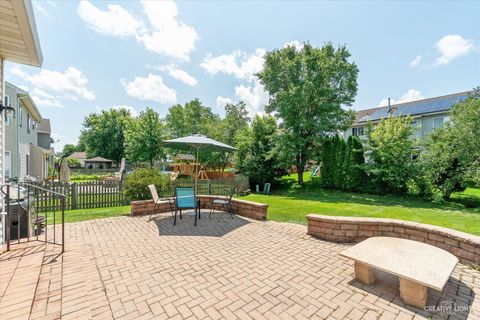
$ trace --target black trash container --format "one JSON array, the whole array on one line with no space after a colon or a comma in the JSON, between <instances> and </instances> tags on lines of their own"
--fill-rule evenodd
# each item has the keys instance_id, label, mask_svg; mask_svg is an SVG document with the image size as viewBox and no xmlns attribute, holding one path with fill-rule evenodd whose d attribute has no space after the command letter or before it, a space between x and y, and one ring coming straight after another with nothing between
<instances>
[{"instance_id":1,"label":"black trash container","mask_svg":"<svg viewBox=\"0 0 480 320\"><path fill-rule=\"evenodd\" d=\"M18 204L10 204L10 240L14 240L18 239L18 233L20 229L20 238L24 238L28 237L29 223L27 211Z\"/></svg>"}]
</instances>

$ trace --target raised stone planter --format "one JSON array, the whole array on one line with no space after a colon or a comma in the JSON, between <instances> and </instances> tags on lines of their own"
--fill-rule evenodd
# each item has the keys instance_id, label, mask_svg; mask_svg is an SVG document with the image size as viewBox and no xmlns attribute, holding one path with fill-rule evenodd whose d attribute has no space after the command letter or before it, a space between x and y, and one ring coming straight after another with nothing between
<instances>
[{"instance_id":1,"label":"raised stone planter","mask_svg":"<svg viewBox=\"0 0 480 320\"><path fill-rule=\"evenodd\" d=\"M365 218L357 217L337 217L314 214L307 215L308 229L308 234L321 239L336 242L349 242L354 243L359 242L373 236L382 236L395 237L409 239L430 244L445 250L453 254L464 264L480 264L480 237L446 228L413 222L393 219Z\"/></svg>"},{"instance_id":2,"label":"raised stone planter","mask_svg":"<svg viewBox=\"0 0 480 320\"><path fill-rule=\"evenodd\" d=\"M232 199L232 206L236 214L249 218L257 220L266 220L268 205L239 199ZM154 209L154 205L152 200L143 200L139 201L131 201L131 215L135 216L140 215L150 214ZM200 200L200 207L204 209L210 209L212 201L217 198L216 196L202 195L197 196ZM171 210L168 204L159 205L158 212L167 212Z\"/></svg>"}]
</instances>

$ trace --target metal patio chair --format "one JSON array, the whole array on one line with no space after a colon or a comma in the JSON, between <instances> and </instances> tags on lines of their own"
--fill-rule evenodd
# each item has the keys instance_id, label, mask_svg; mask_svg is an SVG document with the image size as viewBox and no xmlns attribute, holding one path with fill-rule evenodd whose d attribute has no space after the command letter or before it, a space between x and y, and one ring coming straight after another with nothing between
<instances>
[{"instance_id":1,"label":"metal patio chair","mask_svg":"<svg viewBox=\"0 0 480 320\"><path fill-rule=\"evenodd\" d=\"M223 207L221 208L226 210L222 210L230 214L231 218L233 219L234 214L234 210L231 201L236 189L235 187L232 187L229 191L228 197L219 197L213 200L212 203L211 210L209 214L209 218L210 218L212 213L213 213L214 208L219 206Z\"/></svg>"},{"instance_id":2,"label":"metal patio chair","mask_svg":"<svg viewBox=\"0 0 480 320\"><path fill-rule=\"evenodd\" d=\"M195 201L195 194L193 188L175 188L175 202L174 225L176 225L177 215L177 211L181 212L180 213L180 219L182 219L182 209L194 209L195 216L195 220L194 225L197 226L197 212L200 219L200 215L198 201Z\"/></svg>"},{"instance_id":3,"label":"metal patio chair","mask_svg":"<svg viewBox=\"0 0 480 320\"><path fill-rule=\"evenodd\" d=\"M161 205L167 204L168 203L170 207L170 211L173 212L173 204L171 199L169 198L160 198L158 195L155 185L151 184L148 187L152 196L152 197L154 204L154 208L151 212L148 219L150 222L152 214L158 213L158 207Z\"/></svg>"}]
</instances>

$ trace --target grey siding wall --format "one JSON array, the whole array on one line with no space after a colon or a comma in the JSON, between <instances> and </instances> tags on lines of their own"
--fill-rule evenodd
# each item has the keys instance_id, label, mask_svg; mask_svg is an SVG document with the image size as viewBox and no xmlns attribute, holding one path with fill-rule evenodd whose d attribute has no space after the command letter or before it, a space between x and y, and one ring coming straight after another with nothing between
<instances>
[{"instance_id":1,"label":"grey siding wall","mask_svg":"<svg viewBox=\"0 0 480 320\"><path fill-rule=\"evenodd\" d=\"M8 121L5 125L5 151L10 151L10 163L11 171L8 177L5 178L18 177L18 167L17 163L18 159L17 140L16 119L18 116L18 108L16 105L17 103L16 92L11 86L5 86L5 95L8 96L10 105L11 107L15 108L15 119L8 119Z\"/></svg>"},{"instance_id":2,"label":"grey siding wall","mask_svg":"<svg viewBox=\"0 0 480 320\"><path fill-rule=\"evenodd\" d=\"M11 152L11 172L10 177L16 177L22 180L26 175L31 173L27 171L27 166L29 170L29 166L30 159L30 145L37 145L37 135L38 123L33 127L33 116L29 115L28 110L19 99L15 87L7 85L5 91L9 98L11 107L15 108L15 118L9 119L5 127L5 150ZM30 133L28 130L28 117L30 117Z\"/></svg>"},{"instance_id":3,"label":"grey siding wall","mask_svg":"<svg viewBox=\"0 0 480 320\"><path fill-rule=\"evenodd\" d=\"M445 113L441 113L432 115L428 115L422 116L421 123L422 121L422 138L424 138L430 133L434 130L434 119L443 117L444 118L449 117L450 112L443 112Z\"/></svg>"},{"instance_id":4,"label":"grey siding wall","mask_svg":"<svg viewBox=\"0 0 480 320\"><path fill-rule=\"evenodd\" d=\"M4 166L3 162L4 158L4 141L3 118L4 117L0 116L0 183L3 183L4 179ZM2 57L0 55L0 97L3 102L4 94L4 61ZM4 236L0 237L0 244L2 241L3 237Z\"/></svg>"},{"instance_id":5,"label":"grey siding wall","mask_svg":"<svg viewBox=\"0 0 480 320\"><path fill-rule=\"evenodd\" d=\"M50 140L50 135L47 133L43 133L43 132L37 134L37 145L42 148L45 149L50 150L51 145Z\"/></svg>"}]
</instances>

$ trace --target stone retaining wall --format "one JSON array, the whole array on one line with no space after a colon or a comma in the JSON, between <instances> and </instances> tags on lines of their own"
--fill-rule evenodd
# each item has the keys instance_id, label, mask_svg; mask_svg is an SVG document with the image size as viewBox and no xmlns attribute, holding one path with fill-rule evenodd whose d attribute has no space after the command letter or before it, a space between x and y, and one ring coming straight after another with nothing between
<instances>
[{"instance_id":1,"label":"stone retaining wall","mask_svg":"<svg viewBox=\"0 0 480 320\"><path fill-rule=\"evenodd\" d=\"M236 199L232 199L232 206L236 214L249 218L257 220L266 220L268 205L244 200ZM139 215L150 214L154 209L154 205L152 200L143 200L139 201L131 201L131 215ZM198 197L200 200L200 207L203 209L210 209L211 207L212 201L218 197L214 196L204 195L199 195ZM169 204L161 204L158 209L159 212L167 212L171 211Z\"/></svg>"},{"instance_id":2,"label":"stone retaining wall","mask_svg":"<svg viewBox=\"0 0 480 320\"><path fill-rule=\"evenodd\" d=\"M375 236L382 236L395 237L409 239L430 244L445 250L453 254L464 264L480 264L480 237L446 228L425 224L407 221L391 219L368 218L352 217L340 217L326 216L315 214L307 214L308 228L308 234L321 239L337 242L359 242L367 238Z\"/></svg>"}]
</instances>

